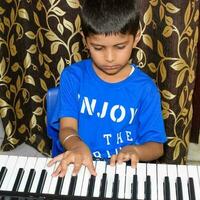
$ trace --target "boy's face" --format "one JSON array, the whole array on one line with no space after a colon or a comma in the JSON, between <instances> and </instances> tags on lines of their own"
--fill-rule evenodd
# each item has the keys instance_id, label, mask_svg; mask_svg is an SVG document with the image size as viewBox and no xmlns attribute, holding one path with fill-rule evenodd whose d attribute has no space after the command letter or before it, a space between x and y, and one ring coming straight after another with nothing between
<instances>
[{"instance_id":1,"label":"boy's face","mask_svg":"<svg viewBox=\"0 0 200 200\"><path fill-rule=\"evenodd\" d=\"M117 78L118 77L126 76L130 71L131 69L130 65L128 63L129 60L132 52L132 48L136 46L138 41L139 41L139 37L137 34L135 38L130 34L120 34L104 35L98 34L100 35L91 35L86 38L87 49L88 48L90 52L90 55L93 61L93 66L97 74L98 75L103 78L114 76Z\"/></svg>"}]
</instances>

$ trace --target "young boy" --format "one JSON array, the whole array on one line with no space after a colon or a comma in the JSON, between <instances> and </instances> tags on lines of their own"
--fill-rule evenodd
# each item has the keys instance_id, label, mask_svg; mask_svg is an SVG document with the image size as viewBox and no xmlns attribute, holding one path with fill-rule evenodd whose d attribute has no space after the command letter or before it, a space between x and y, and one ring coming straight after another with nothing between
<instances>
[{"instance_id":1,"label":"young boy","mask_svg":"<svg viewBox=\"0 0 200 200\"><path fill-rule=\"evenodd\" d=\"M64 176L70 163L74 163L73 175L76 175L80 169L81 165L85 165L93 175L97 175L93 163L93 158L110 159L110 164L121 163L129 160L134 168L138 161L149 161L154 160L163 155L163 144L166 140L164 126L161 111L161 105L159 92L153 81L136 66L134 64L130 65L129 62L132 50L137 44L140 38L139 25L139 16L135 6L135 0L94 0L85 0L82 9L82 29L91 58L72 65L64 69L60 81L58 101L58 108L59 112L55 115L55 121L60 121L60 130L59 135L60 141L65 151L51 160L49 166L60 160L60 163L52 176Z\"/></svg>"}]
</instances>

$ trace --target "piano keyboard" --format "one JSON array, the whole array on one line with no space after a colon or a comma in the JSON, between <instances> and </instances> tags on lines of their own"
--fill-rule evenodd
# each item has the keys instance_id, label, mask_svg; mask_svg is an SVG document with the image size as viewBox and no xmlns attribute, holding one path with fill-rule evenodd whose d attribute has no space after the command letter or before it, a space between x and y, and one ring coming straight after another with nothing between
<instances>
[{"instance_id":1,"label":"piano keyboard","mask_svg":"<svg viewBox=\"0 0 200 200\"><path fill-rule=\"evenodd\" d=\"M0 155L0 195L1 199L45 199L49 200L62 199L70 200L73 199L82 200L99 199L122 199L145 200L200 200L200 166L188 165L181 165L138 163L137 168L133 169L125 163L114 166L107 165L105 161L94 161L97 173L97 177L91 176L87 168L82 166L77 176L72 176L73 164L69 165L67 172L64 178L50 176L58 164L51 167L47 167L50 158L45 158L14 156Z\"/></svg>"}]
</instances>

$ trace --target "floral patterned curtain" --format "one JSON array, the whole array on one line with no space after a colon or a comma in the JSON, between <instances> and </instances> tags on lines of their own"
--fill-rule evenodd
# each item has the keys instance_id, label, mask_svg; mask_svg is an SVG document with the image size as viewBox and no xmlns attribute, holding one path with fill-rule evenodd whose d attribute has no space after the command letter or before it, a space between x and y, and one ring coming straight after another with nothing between
<instances>
[{"instance_id":1,"label":"floral patterned curtain","mask_svg":"<svg viewBox=\"0 0 200 200\"><path fill-rule=\"evenodd\" d=\"M47 136L46 129L46 114L45 97L48 89L59 84L60 74L65 67L74 62L78 61L87 57L87 51L85 50L84 41L80 33L81 28L80 13L81 2L77 0L5 0L0 2L0 114L5 130L5 136L1 148L5 151L11 150L24 142L32 146L45 155L50 155L51 143ZM136 1L141 10L141 24L142 36L140 44L133 52L133 61L137 63L141 68L153 78L159 87L162 99L163 116L168 137L168 141L165 147L165 154L161 161L172 163L185 163L190 134L192 116L193 112L192 107L192 101L195 77L196 61L196 49L198 38L199 1L190 0L186 1L154 0L147 1Z\"/></svg>"},{"instance_id":2,"label":"floral patterned curtain","mask_svg":"<svg viewBox=\"0 0 200 200\"><path fill-rule=\"evenodd\" d=\"M168 163L185 163L187 158L188 146L191 130L191 124L193 112L192 101L194 88L196 64L197 62L197 46L199 30L198 26L199 12L199 2L191 0L185 1L166 1L150 0L145 6L143 1L141 7L143 11L143 23L142 28L143 32L142 43L137 53L137 57L141 67L154 78L160 90L162 100L163 116L165 120L165 126L168 138L168 142L165 146L165 155L161 160Z\"/></svg>"}]
</instances>

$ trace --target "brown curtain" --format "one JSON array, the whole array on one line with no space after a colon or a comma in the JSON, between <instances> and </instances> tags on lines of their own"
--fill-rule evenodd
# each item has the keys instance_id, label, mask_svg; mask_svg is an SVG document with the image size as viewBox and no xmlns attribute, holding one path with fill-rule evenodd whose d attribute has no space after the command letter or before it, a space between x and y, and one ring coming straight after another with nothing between
<instances>
[{"instance_id":1,"label":"brown curtain","mask_svg":"<svg viewBox=\"0 0 200 200\"><path fill-rule=\"evenodd\" d=\"M85 57L84 48L80 31L80 4L74 0L51 0L47 1L35 0L6 0L0 2L0 66L0 112L5 131L5 136L1 148L5 151L13 149L22 143L25 142L31 145L41 152L46 155L50 155L51 143L46 134L46 119L45 98L48 88L58 85L60 74L64 67Z\"/></svg>"},{"instance_id":2,"label":"brown curtain","mask_svg":"<svg viewBox=\"0 0 200 200\"><path fill-rule=\"evenodd\" d=\"M198 30L199 8L199 1L159 1L155 0L147 3L142 2L141 7L143 11L143 23L142 27L144 31L140 53L137 52L139 62L141 67L154 78L160 90L162 100L163 116L165 120L165 125L168 138L168 142L165 146L165 154L161 161L169 163L185 163L187 158L188 146L191 130L191 123L193 112L192 101L195 77L197 45L199 29Z\"/></svg>"},{"instance_id":3,"label":"brown curtain","mask_svg":"<svg viewBox=\"0 0 200 200\"><path fill-rule=\"evenodd\" d=\"M70 64L87 57L87 53L84 47L84 41L81 36L80 31L81 27L80 18L80 5L78 0L37 0L33 1L29 0L6 0L0 2L0 95L0 113L6 133L1 148L5 151L13 149L24 142L30 144L45 155L50 155L51 143L48 138L46 132L46 119L45 98L48 88L58 85L61 71ZM163 114L168 140L165 146L165 155L160 161L170 163L185 163L190 134L192 116L193 112L192 105L192 101L195 77L196 63L196 49L198 37L199 2L191 0L187 1L165 1L151 0L149 1L137 1L141 11L141 21L142 37L138 48L133 51L133 61L137 63L141 68L153 78L159 87L162 99Z\"/></svg>"}]
</instances>

